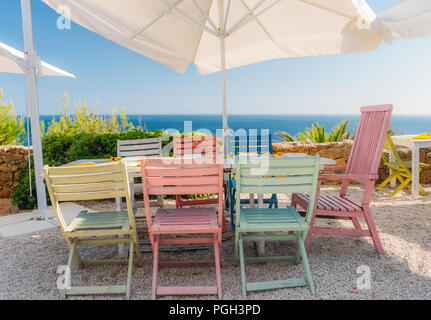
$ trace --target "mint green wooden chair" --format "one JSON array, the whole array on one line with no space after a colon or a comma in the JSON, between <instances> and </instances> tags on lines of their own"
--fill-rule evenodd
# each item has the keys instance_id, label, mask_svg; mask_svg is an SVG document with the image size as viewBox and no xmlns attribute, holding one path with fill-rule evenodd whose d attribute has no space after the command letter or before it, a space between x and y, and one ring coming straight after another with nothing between
<instances>
[{"instance_id":1,"label":"mint green wooden chair","mask_svg":"<svg viewBox=\"0 0 431 320\"><path fill-rule=\"evenodd\" d=\"M123 294L129 299L131 291L132 266L134 262L142 266L142 262L135 222L135 212L132 208L130 192L128 186L128 177L125 164L116 163L88 166L66 167L44 167L44 176L53 207L54 212L64 237L70 248L67 268L70 272L66 271L65 278L65 288L61 290L64 298L69 295ZM124 264L128 265L127 281L125 285L93 286L84 286L76 287L71 284L71 271L74 259L79 268L89 265L110 264ZM60 211L60 202L87 200L113 199L118 197L126 197L127 211L111 212L96 212L92 213L85 211L80 212L76 218L68 224ZM82 246L112 244L129 243L130 247L128 259L108 260L82 260L77 247ZM134 260L134 250L137 254Z\"/></svg>"},{"instance_id":2,"label":"mint green wooden chair","mask_svg":"<svg viewBox=\"0 0 431 320\"><path fill-rule=\"evenodd\" d=\"M304 243L310 226L310 222L314 208L319 183L318 178L320 162L320 156L289 159L272 159L252 160L246 163L237 159L236 170L237 186L236 201L235 257L240 263L243 296L245 297L248 291L254 291L267 290L290 287L308 286L313 295L315 292ZM269 262L284 261L298 263L302 260L306 277L294 279L247 283L245 269L245 262ZM302 193L306 191L310 196L310 205L304 218L291 206L284 208L241 208L240 195L246 194ZM244 257L244 242L255 241L284 241L291 240L299 242L296 255L288 256Z\"/></svg>"}]
</instances>

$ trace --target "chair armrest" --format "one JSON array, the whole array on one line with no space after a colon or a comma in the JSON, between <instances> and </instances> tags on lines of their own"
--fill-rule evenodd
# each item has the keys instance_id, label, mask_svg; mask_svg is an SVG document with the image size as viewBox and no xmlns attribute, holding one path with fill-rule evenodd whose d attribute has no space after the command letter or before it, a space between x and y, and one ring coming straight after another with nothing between
<instances>
[{"instance_id":1,"label":"chair armrest","mask_svg":"<svg viewBox=\"0 0 431 320\"><path fill-rule=\"evenodd\" d=\"M345 171L347 167L345 166L326 166L322 169L325 171Z\"/></svg>"}]
</instances>

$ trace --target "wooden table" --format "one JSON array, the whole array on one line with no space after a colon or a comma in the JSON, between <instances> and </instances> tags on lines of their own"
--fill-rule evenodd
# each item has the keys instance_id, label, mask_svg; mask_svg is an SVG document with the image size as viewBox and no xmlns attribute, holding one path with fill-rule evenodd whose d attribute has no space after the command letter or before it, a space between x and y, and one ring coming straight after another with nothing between
<instances>
[{"instance_id":1,"label":"wooden table","mask_svg":"<svg viewBox=\"0 0 431 320\"><path fill-rule=\"evenodd\" d=\"M420 148L431 148L431 139L414 140L410 139L416 135L402 135L398 136L392 136L392 139L395 145L404 146L412 150L412 197L419 197L419 174L420 152ZM389 152L390 162L395 161L394 156L392 152ZM391 180L391 187L395 187L396 179Z\"/></svg>"}]
</instances>

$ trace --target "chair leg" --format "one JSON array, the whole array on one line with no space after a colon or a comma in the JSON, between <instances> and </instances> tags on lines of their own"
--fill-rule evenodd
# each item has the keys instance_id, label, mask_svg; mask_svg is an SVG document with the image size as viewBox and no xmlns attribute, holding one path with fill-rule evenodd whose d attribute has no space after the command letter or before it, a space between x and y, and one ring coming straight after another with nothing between
<instances>
[{"instance_id":1,"label":"chair leg","mask_svg":"<svg viewBox=\"0 0 431 320\"><path fill-rule=\"evenodd\" d=\"M133 266L134 247L134 243L133 238L130 238L129 258L128 269L128 273L126 289L126 300L128 300L130 299L131 289L131 282Z\"/></svg>"},{"instance_id":2,"label":"chair leg","mask_svg":"<svg viewBox=\"0 0 431 320\"><path fill-rule=\"evenodd\" d=\"M412 179L412 177L409 177L402 181L402 182L391 195L392 196L394 196L403 189L406 188Z\"/></svg>"},{"instance_id":3,"label":"chair leg","mask_svg":"<svg viewBox=\"0 0 431 320\"><path fill-rule=\"evenodd\" d=\"M357 217L350 217L351 220L355 228L355 229L359 230L363 229L362 228Z\"/></svg>"},{"instance_id":4,"label":"chair leg","mask_svg":"<svg viewBox=\"0 0 431 320\"><path fill-rule=\"evenodd\" d=\"M71 245L68 259L67 268L65 272L65 279L64 288L61 293L62 294L62 298L65 299L67 298L65 289L70 289L71 287L71 275L72 271L73 259L76 253L78 239L73 239L72 241L72 245Z\"/></svg>"},{"instance_id":5,"label":"chair leg","mask_svg":"<svg viewBox=\"0 0 431 320\"><path fill-rule=\"evenodd\" d=\"M367 224L370 231L371 236L377 252L380 254L384 253L384 252L376 227L373 219L369 207L364 207L365 219Z\"/></svg>"},{"instance_id":6,"label":"chair leg","mask_svg":"<svg viewBox=\"0 0 431 320\"><path fill-rule=\"evenodd\" d=\"M153 266L153 272L152 291L152 298L154 301L157 297L157 282L158 274L159 254L159 236L157 235L155 236L154 237L154 242L153 253L154 257Z\"/></svg>"},{"instance_id":7,"label":"chair leg","mask_svg":"<svg viewBox=\"0 0 431 320\"><path fill-rule=\"evenodd\" d=\"M275 209L278 209L278 201L277 194L273 194L271 198L271 200L269 208L272 208L273 205Z\"/></svg>"},{"instance_id":8,"label":"chair leg","mask_svg":"<svg viewBox=\"0 0 431 320\"><path fill-rule=\"evenodd\" d=\"M419 186L419 191L422 196L427 196L427 194L422 185L420 183Z\"/></svg>"},{"instance_id":9,"label":"chair leg","mask_svg":"<svg viewBox=\"0 0 431 320\"><path fill-rule=\"evenodd\" d=\"M182 208L181 202L181 198L180 195L176 195L176 208Z\"/></svg>"},{"instance_id":10,"label":"chair leg","mask_svg":"<svg viewBox=\"0 0 431 320\"><path fill-rule=\"evenodd\" d=\"M301 253L302 261L304 268L306 276L306 281L312 294L314 295L315 294L315 290L310 270L306 251L303 238L303 234L301 234L298 238L298 245Z\"/></svg>"},{"instance_id":11,"label":"chair leg","mask_svg":"<svg viewBox=\"0 0 431 320\"><path fill-rule=\"evenodd\" d=\"M222 300L222 296L221 277L221 265L220 267L221 258L220 254L221 248L218 239L217 235L214 235L214 252L215 264L216 274L217 290L218 298Z\"/></svg>"},{"instance_id":12,"label":"chair leg","mask_svg":"<svg viewBox=\"0 0 431 320\"><path fill-rule=\"evenodd\" d=\"M301 251L298 243L298 246L295 257L295 263L298 264L301 260Z\"/></svg>"},{"instance_id":13,"label":"chair leg","mask_svg":"<svg viewBox=\"0 0 431 320\"><path fill-rule=\"evenodd\" d=\"M310 246L312 234L314 233L314 229L316 214L317 210L314 210L314 211L311 218L310 222L310 226L308 232L306 236L305 245L306 250L308 251Z\"/></svg>"},{"instance_id":14,"label":"chair leg","mask_svg":"<svg viewBox=\"0 0 431 320\"><path fill-rule=\"evenodd\" d=\"M230 205L231 223L231 227L234 232L235 228L235 194L235 190L231 190L233 191L230 194Z\"/></svg>"},{"instance_id":15,"label":"chair leg","mask_svg":"<svg viewBox=\"0 0 431 320\"><path fill-rule=\"evenodd\" d=\"M240 267L241 273L242 289L242 293L244 298L246 297L247 293L246 284L245 265L244 251L242 235L240 235L239 244L239 251Z\"/></svg>"},{"instance_id":16,"label":"chair leg","mask_svg":"<svg viewBox=\"0 0 431 320\"><path fill-rule=\"evenodd\" d=\"M383 191L384 187L389 183L390 183L391 180L396 177L396 171L395 171L385 180L377 187L376 186L376 190L378 190Z\"/></svg>"},{"instance_id":17,"label":"chair leg","mask_svg":"<svg viewBox=\"0 0 431 320\"><path fill-rule=\"evenodd\" d=\"M235 237L234 250L234 257L237 262L239 258L239 251L238 253L239 245L239 239L240 235L238 231L236 229L235 233Z\"/></svg>"},{"instance_id":18,"label":"chair leg","mask_svg":"<svg viewBox=\"0 0 431 320\"><path fill-rule=\"evenodd\" d=\"M297 206L295 194L292 194L291 199L291 206L296 209L297 209Z\"/></svg>"},{"instance_id":19,"label":"chair leg","mask_svg":"<svg viewBox=\"0 0 431 320\"><path fill-rule=\"evenodd\" d=\"M79 254L79 250L78 252L77 247L76 245L74 252L74 257L78 267L80 270L83 266L82 260ZM70 241L67 237L66 240L69 246L70 250L71 250L73 242L74 241Z\"/></svg>"},{"instance_id":20,"label":"chair leg","mask_svg":"<svg viewBox=\"0 0 431 320\"><path fill-rule=\"evenodd\" d=\"M135 243L136 243L135 247L136 255L139 268L140 267L142 267L143 263L143 257L140 251L139 239L133 235L132 238Z\"/></svg>"}]
</instances>

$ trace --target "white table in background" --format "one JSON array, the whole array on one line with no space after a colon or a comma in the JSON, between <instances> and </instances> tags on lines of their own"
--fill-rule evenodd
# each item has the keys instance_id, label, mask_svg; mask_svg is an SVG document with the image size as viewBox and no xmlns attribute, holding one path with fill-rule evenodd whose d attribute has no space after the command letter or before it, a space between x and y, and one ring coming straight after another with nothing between
<instances>
[{"instance_id":1,"label":"white table in background","mask_svg":"<svg viewBox=\"0 0 431 320\"><path fill-rule=\"evenodd\" d=\"M420 152L420 148L431 148L431 139L414 140L410 139L416 135L402 135L398 136L392 136L392 139L395 145L404 146L412 150L412 197L419 197L419 174ZM390 157L390 161L395 161L394 155L391 151L389 155ZM391 181L391 186L395 188L396 181L395 179Z\"/></svg>"}]
</instances>

